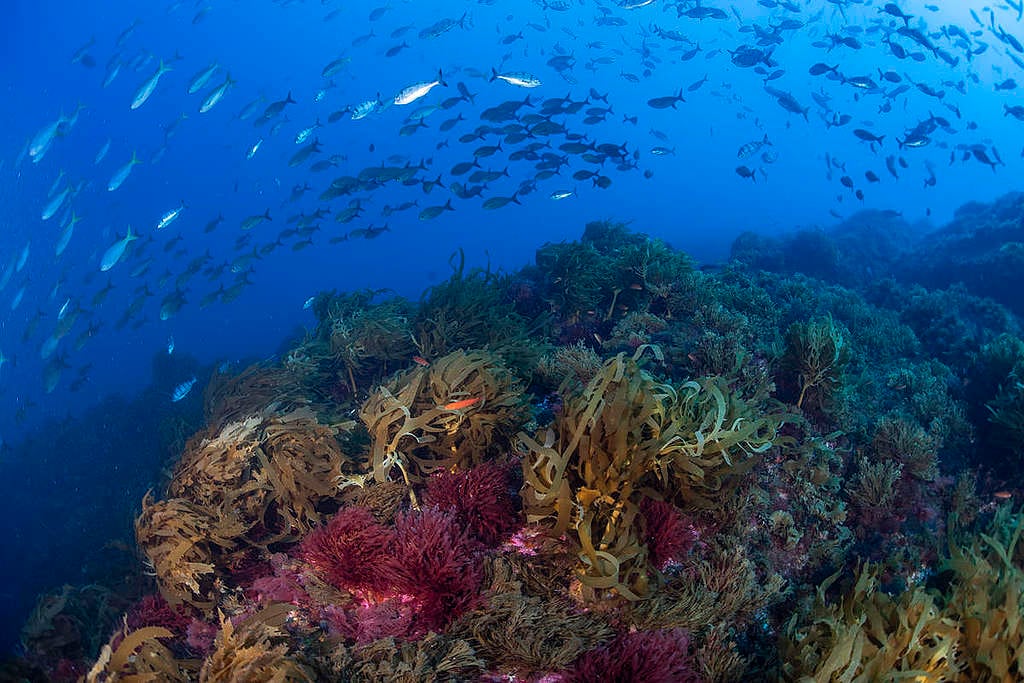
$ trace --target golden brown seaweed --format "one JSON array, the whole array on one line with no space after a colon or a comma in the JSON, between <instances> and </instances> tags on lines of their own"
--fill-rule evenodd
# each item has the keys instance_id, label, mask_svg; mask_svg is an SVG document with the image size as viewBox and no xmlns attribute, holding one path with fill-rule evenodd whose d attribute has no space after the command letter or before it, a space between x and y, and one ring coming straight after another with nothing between
<instances>
[{"instance_id":1,"label":"golden brown seaweed","mask_svg":"<svg viewBox=\"0 0 1024 683\"><path fill-rule=\"evenodd\" d=\"M578 577L592 597L611 590L630 601L650 596L655 588L641 536L644 523L638 505L645 495L686 505L709 507L732 483L733 478L749 470L756 461L755 454L773 446L779 423L774 416L759 417L717 378L685 383L680 389L658 382L640 368L638 361L648 347L642 347L629 359L622 353L608 360L595 378L583 389L569 393L553 428L534 439L522 433L524 484L522 495L528 522L547 524L553 537L570 531L579 548Z\"/></svg>"}]
</instances>

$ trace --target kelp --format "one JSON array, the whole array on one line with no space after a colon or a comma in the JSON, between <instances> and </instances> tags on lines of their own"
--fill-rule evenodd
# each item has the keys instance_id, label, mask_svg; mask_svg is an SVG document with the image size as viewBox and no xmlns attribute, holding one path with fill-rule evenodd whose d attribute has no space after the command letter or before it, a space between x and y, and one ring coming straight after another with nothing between
<instances>
[{"instance_id":1,"label":"kelp","mask_svg":"<svg viewBox=\"0 0 1024 683\"><path fill-rule=\"evenodd\" d=\"M1008 506L1003 506L993 518L987 533L979 533L968 546L950 542L950 555L943 565L957 574L946 612L957 615L961 636L958 645L958 663L965 681L997 681L1020 680L1024 677L1024 623L1021 616L1024 611L1024 545L1021 538L1024 531L1024 510L1012 514Z\"/></svg>"},{"instance_id":2,"label":"kelp","mask_svg":"<svg viewBox=\"0 0 1024 683\"><path fill-rule=\"evenodd\" d=\"M400 470L406 483L419 482L434 471L467 469L508 449L511 436L524 418L525 408L520 384L495 354L485 351L455 351L436 360L427 367L419 366L396 375L375 390L363 405L359 415L371 435L372 444L367 469L374 480L381 483L389 481L395 467Z\"/></svg>"},{"instance_id":3,"label":"kelp","mask_svg":"<svg viewBox=\"0 0 1024 683\"><path fill-rule=\"evenodd\" d=\"M957 677L958 667L955 661L958 637L958 624L944 615L934 597L920 587L912 588L896 599L879 590L878 568L866 563L858 569L854 585L838 604L827 602L826 593L839 574L833 575L818 587L816 602L806 624L798 626L798 614L790 620L780 646L783 681L842 681L853 683L905 679L926 682L958 680L975 681L979 679Z\"/></svg>"},{"instance_id":4,"label":"kelp","mask_svg":"<svg viewBox=\"0 0 1024 683\"><path fill-rule=\"evenodd\" d=\"M312 682L318 680L314 669L300 660L289 648L289 634L283 627L294 607L287 604L272 604L237 624L222 614L220 616L220 630L216 636L214 652L206 658L200 671L199 682L204 683Z\"/></svg>"},{"instance_id":5,"label":"kelp","mask_svg":"<svg viewBox=\"0 0 1024 683\"><path fill-rule=\"evenodd\" d=\"M319 424L308 406L283 414L275 413L273 404L262 411L204 430L191 439L175 470L166 500L154 503L149 496L143 501L143 511L136 521L136 539L152 566L162 594L171 605L187 602L207 612L214 606L213 583L233 560L241 560L254 548L267 552L272 544L292 542L322 522L324 516L336 510L336 484L344 458L332 429Z\"/></svg>"},{"instance_id":6,"label":"kelp","mask_svg":"<svg viewBox=\"0 0 1024 683\"><path fill-rule=\"evenodd\" d=\"M217 556L233 547L233 538L240 532L241 528L223 530L217 520L204 507L179 498L155 502L148 493L142 502L142 511L135 523L136 541L146 557L162 596L171 606L186 603L205 611L211 609L215 603L213 592Z\"/></svg>"},{"instance_id":7,"label":"kelp","mask_svg":"<svg viewBox=\"0 0 1024 683\"><path fill-rule=\"evenodd\" d=\"M521 432L524 478L522 495L528 522L545 523L556 537L570 530L579 547L578 577L591 594L611 590L632 601L650 596L654 588L641 533L644 525L638 503L646 496L667 500L683 506L714 507L738 477L755 465L757 454L773 446L780 422L776 416L758 416L717 377L688 382L679 389L656 381L638 366L645 349L660 353L655 347L642 347L629 359L622 353L608 360L598 375L583 389L569 392L553 428L533 438Z\"/></svg>"},{"instance_id":8,"label":"kelp","mask_svg":"<svg viewBox=\"0 0 1024 683\"><path fill-rule=\"evenodd\" d=\"M256 414L268 412L288 412L292 409L310 403L304 396L296 374L286 368L269 367L260 363L249 367L237 375L217 372L211 377L204 395L204 411L208 431L219 432L226 425Z\"/></svg>"},{"instance_id":9,"label":"kelp","mask_svg":"<svg viewBox=\"0 0 1024 683\"><path fill-rule=\"evenodd\" d=\"M94 655L104 641L105 636L118 622L122 613L129 605L125 596L102 585L90 584L83 586L65 585L58 590L39 596L33 609L20 631L20 645L29 660L48 667L61 660L75 660Z\"/></svg>"},{"instance_id":10,"label":"kelp","mask_svg":"<svg viewBox=\"0 0 1024 683\"><path fill-rule=\"evenodd\" d=\"M879 568L869 564L859 568L855 583L837 602L827 601L826 594L839 573L819 585L816 603L808 615L793 615L780 645L784 680L848 681L861 682L907 678L924 681L955 681L965 683L1021 680L1024 672L1024 547L1020 542L1024 526L1024 514L1003 507L996 512L986 533L979 533L964 545L950 538L948 558L944 562L946 590L939 595L915 585L894 598L880 591Z\"/></svg>"},{"instance_id":11,"label":"kelp","mask_svg":"<svg viewBox=\"0 0 1024 683\"><path fill-rule=\"evenodd\" d=\"M159 639L174 638L175 634L164 627L147 627L131 631L126 626L112 637L111 641L103 646L97 659L84 679L86 683L140 683L151 682L168 683L193 681L199 666L197 660L179 660Z\"/></svg>"},{"instance_id":12,"label":"kelp","mask_svg":"<svg viewBox=\"0 0 1024 683\"><path fill-rule=\"evenodd\" d=\"M336 491L334 483L341 474L341 465L345 460L332 429L319 424L309 408L300 408L286 414L260 413L226 425L218 432L204 430L191 439L177 467L169 489L169 495L186 499L218 512L220 519L235 517L245 528L246 541L264 547L273 543L293 540L319 523L323 517L317 505L332 498Z\"/></svg>"}]
</instances>

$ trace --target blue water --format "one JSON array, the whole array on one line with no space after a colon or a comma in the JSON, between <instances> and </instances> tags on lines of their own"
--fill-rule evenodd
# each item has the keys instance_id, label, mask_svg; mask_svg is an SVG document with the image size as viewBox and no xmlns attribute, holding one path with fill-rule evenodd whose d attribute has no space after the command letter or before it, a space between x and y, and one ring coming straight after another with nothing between
<instances>
[{"instance_id":1,"label":"blue water","mask_svg":"<svg viewBox=\"0 0 1024 683\"><path fill-rule=\"evenodd\" d=\"M1019 186L1024 124L1003 111L1021 101L1017 90L994 90L1005 78L1024 76L1008 55L1024 56L995 36L980 4L978 26L965 3L946 3L936 12L917 2L899 3L915 27L934 33L951 24L978 32L968 49L989 48L968 61L966 48L941 35L932 40L960 60L954 68L928 52L924 60L896 59L877 31L851 32L862 48L813 46L846 25L899 27L904 22L879 12L880 4L802 3L798 12L737 1L721 20L678 17L675 4L663 2L628 11L611 2L576 1L563 11L524 1L485 4L392 2L378 19L368 3L216 1L205 2L9 2L1 46L4 107L0 108L0 269L8 269L29 244L26 265L0 290L0 352L15 361L0 366L0 471L21 484L2 508L12 552L35 561L6 562L0 611L18 623L36 590L88 577L88 568L61 566L61 549L100 545L130 525L131 511L157 472L163 453L131 457L162 418L198 411L170 403L175 385L220 363L270 357L314 318L302 303L322 289L388 288L411 298L449 274L448 257L461 247L471 264L511 270L527 264L540 244L578 238L586 221L615 218L710 263L726 259L731 241L745 229L773 234L807 226L828 226L862 208L897 209L909 220L941 225L967 200L987 201ZM327 216L308 249L292 251L296 238L252 264L251 283L234 302L199 307L203 296L235 281L229 270L213 281L199 272L181 287L188 302L176 316L160 321L160 305L190 261L209 252L209 266L228 262L276 240L288 217L324 206L341 211L349 199L316 200L334 177L380 164L391 155L430 167L417 177L451 183L450 168L496 138L461 144L457 138L480 124L479 112L509 99L586 98L592 88L606 97L614 112L596 126L583 124L584 112L555 118L596 143L625 144L636 169L602 171L613 183L605 190L570 177L590 165L570 154L570 165L513 204L492 212L448 192L395 183L364 193L365 216L343 226ZM737 12L747 26L795 18L806 25L784 33L771 58L786 73L768 85L791 93L809 115L786 112L762 87L762 75L731 63L728 51L753 42L752 33L739 31ZM880 68L946 92L940 101L913 86L880 114L885 97L807 72L818 61L895 88L878 77ZM354 122L348 114L328 125L330 113L435 77L440 68L448 84L414 103ZM489 185L484 197L509 196L535 173L532 162L506 159L514 144L480 164L511 175ZM47 443L36 430L86 418L110 421L116 436L97 425L95 443ZM79 102L86 108L37 164L22 154L28 140ZM399 137L404 118L415 108L454 96L461 80L477 98L429 115L426 128ZM262 96L260 109L292 93L278 134L236 118L245 105ZM140 250L141 239L109 273L99 273L100 256L128 227L154 242ZM925 148L897 150L896 139L933 114L949 120ZM319 120L323 154L290 168L297 132ZM81 190L51 220L39 217L60 172ZM79 316L51 357L40 357L65 302ZM472 75L493 69L533 73L543 84L530 90ZM141 108L128 108L139 87L178 52L181 57ZM776 161L736 158L739 148L768 134ZM114 394L133 399L143 391L154 410L133 416L106 402ZM329 243L332 236L386 222L391 230L375 239ZM82 218L62 256L54 256L67 206ZM135 150L142 161L121 188L108 193L106 183ZM200 103L229 73L237 83L211 111L199 114ZM242 220L268 210L274 219L251 230L251 243L236 251ZM328 84L320 70L341 55L352 59L318 103L313 96ZM418 32L441 19L465 15L467 22L438 37L421 39ZM955 147L979 144L1006 162L995 171ZM810 93L826 93L833 112L853 116L847 125L831 127ZM154 294L122 330L115 327L140 286ZM189 78L214 61L221 66L201 93L186 95ZM995 24L1023 36L1015 9L993 6ZM571 83L546 63L560 52L576 57ZM688 62L680 57L694 46L659 37L653 29L677 31L702 49ZM687 102L659 111L646 102L682 90ZM449 199L456 210L423 222L418 211ZM308 165L335 153L347 157L337 168L313 174ZM156 222L183 200L188 206L176 223L158 232ZM67 365L48 393L43 374L56 357ZM901 155L908 163L897 181L885 168L886 155ZM92 67L70 61L76 50L93 38ZM886 136L880 149L854 136L856 127ZM308 182L314 188L295 204L287 202L292 187ZM415 209L382 217L382 207L414 200ZM108 87L101 87L112 59L126 64ZM187 113L155 164L168 125ZM114 288L101 305L91 302L108 277ZM460 114L467 119L445 134L440 122ZM74 343L91 323L97 330L78 350ZM131 445L120 446L125 425L136 425ZM151 256L149 272L133 278L130 271ZM735 171L741 163L756 169L754 182ZM212 234L202 228L220 213L226 218ZM574 188L577 195L557 202L550 193ZM840 183L842 175L851 178L863 201ZM109 138L109 153L98 165L93 160ZM601 16L620 18L623 25L599 25ZM118 48L115 41L135 21L137 26ZM384 53L404 41L410 45L391 58ZM265 141L250 161L245 155L261 137ZM163 246L180 235L183 240L168 253ZM926 51L901 38L907 52ZM846 167L827 167L826 154ZM655 157L655 145L675 152ZM32 433L32 449L18 447ZM925 184L933 165L936 185Z\"/></svg>"}]
</instances>

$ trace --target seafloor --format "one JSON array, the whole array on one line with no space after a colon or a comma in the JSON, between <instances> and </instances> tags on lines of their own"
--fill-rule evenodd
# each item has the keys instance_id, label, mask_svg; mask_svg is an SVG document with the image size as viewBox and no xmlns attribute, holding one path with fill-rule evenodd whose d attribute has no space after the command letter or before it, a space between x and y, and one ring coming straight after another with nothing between
<instances>
[{"instance_id":1,"label":"seafloor","mask_svg":"<svg viewBox=\"0 0 1024 683\"><path fill-rule=\"evenodd\" d=\"M109 681L823 681L1010 681L1024 678L1024 554L1019 500L1024 480L1024 346L1019 316L1024 310L1024 194L964 207L949 226L931 232L891 212L864 212L830 231L806 230L775 239L744 234L723 266L699 269L685 254L618 223L590 223L578 242L542 245L533 265L509 274L467 268L455 253L451 277L412 302L385 292L323 292L312 304L319 324L279 357L240 371L206 370L201 424L180 421L149 435L173 456L134 520L139 559L86 586L67 586L41 598L22 632L22 656L7 663L0 680Z\"/></svg>"}]
</instances>

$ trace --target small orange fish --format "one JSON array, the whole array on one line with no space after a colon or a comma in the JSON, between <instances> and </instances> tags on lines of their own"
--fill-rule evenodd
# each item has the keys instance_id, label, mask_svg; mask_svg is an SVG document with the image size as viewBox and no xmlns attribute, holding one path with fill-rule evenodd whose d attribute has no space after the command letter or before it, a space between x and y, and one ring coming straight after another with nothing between
<instances>
[{"instance_id":1,"label":"small orange fish","mask_svg":"<svg viewBox=\"0 0 1024 683\"><path fill-rule=\"evenodd\" d=\"M640 283L633 283L631 284L630 285L630 289L639 291L644 289L643 285Z\"/></svg>"},{"instance_id":2,"label":"small orange fish","mask_svg":"<svg viewBox=\"0 0 1024 683\"><path fill-rule=\"evenodd\" d=\"M1010 491L1002 490L994 493L993 495L996 499L1001 500L1007 500L1011 498L1013 494Z\"/></svg>"},{"instance_id":3,"label":"small orange fish","mask_svg":"<svg viewBox=\"0 0 1024 683\"><path fill-rule=\"evenodd\" d=\"M462 410L478 403L482 400L480 397L475 397L466 399L455 401L442 406L442 409L447 410Z\"/></svg>"},{"instance_id":4,"label":"small orange fish","mask_svg":"<svg viewBox=\"0 0 1024 683\"><path fill-rule=\"evenodd\" d=\"M419 365L427 368L430 364L426 359L418 355L414 355L412 358L413 361Z\"/></svg>"}]
</instances>

